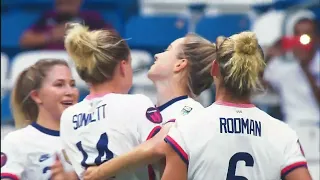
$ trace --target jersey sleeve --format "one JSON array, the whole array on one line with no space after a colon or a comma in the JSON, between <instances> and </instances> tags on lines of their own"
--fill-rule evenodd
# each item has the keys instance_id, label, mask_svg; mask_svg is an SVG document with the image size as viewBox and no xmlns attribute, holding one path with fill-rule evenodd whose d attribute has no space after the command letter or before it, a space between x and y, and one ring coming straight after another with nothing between
<instances>
[{"instance_id":1,"label":"jersey sleeve","mask_svg":"<svg viewBox=\"0 0 320 180\"><path fill-rule=\"evenodd\" d=\"M302 147L299 141L298 137L296 133L294 133L289 139L285 147L283 154L284 160L283 158L283 163L281 167L281 175L282 179L284 179L286 175L297 168L303 167L307 167L307 164Z\"/></svg>"},{"instance_id":2,"label":"jersey sleeve","mask_svg":"<svg viewBox=\"0 0 320 180\"><path fill-rule=\"evenodd\" d=\"M6 178L16 180L20 179L23 172L26 166L26 158L19 148L20 145L15 137L11 136L9 133L5 139L1 141L1 179L5 179Z\"/></svg>"},{"instance_id":3,"label":"jersey sleeve","mask_svg":"<svg viewBox=\"0 0 320 180\"><path fill-rule=\"evenodd\" d=\"M135 110L135 121L137 124L137 130L139 135L138 140L141 143L151 138L157 133L160 131L161 127L162 120L162 116L159 110L157 109L149 98L143 95L137 95L139 99L137 99L138 103L137 102L137 107Z\"/></svg>"},{"instance_id":4,"label":"jersey sleeve","mask_svg":"<svg viewBox=\"0 0 320 180\"><path fill-rule=\"evenodd\" d=\"M189 164L188 151L187 142L186 140L189 133L193 133L188 131L191 129L189 127L190 123L185 123L187 122L183 119L185 118L181 118L176 120L174 125L171 128L168 134L165 138L164 141L172 147L172 148L181 158L187 165Z\"/></svg>"}]
</instances>

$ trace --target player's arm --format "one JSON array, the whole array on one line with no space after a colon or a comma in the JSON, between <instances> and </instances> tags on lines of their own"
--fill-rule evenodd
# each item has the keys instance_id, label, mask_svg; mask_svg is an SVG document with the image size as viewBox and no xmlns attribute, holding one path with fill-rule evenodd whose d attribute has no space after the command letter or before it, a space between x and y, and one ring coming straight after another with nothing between
<instances>
[{"instance_id":1,"label":"player's arm","mask_svg":"<svg viewBox=\"0 0 320 180\"><path fill-rule=\"evenodd\" d=\"M89 167L86 172L84 178L85 180L102 179L108 178L112 177L120 172L125 169L134 169L143 165L150 164L159 160L165 156L163 149L161 145L165 144L163 140L167 134L172 124L173 123L168 123L163 126L159 132L153 137L147 141L138 146L131 151L127 153L120 156L114 158L104 163L97 167Z\"/></svg>"},{"instance_id":2,"label":"player's arm","mask_svg":"<svg viewBox=\"0 0 320 180\"><path fill-rule=\"evenodd\" d=\"M179 155L170 145L163 142L164 146L163 151L165 152L166 156L166 164L164 172L162 178L162 180L173 180L171 179L178 180L187 180L187 165L182 159Z\"/></svg>"},{"instance_id":3,"label":"player's arm","mask_svg":"<svg viewBox=\"0 0 320 180\"><path fill-rule=\"evenodd\" d=\"M288 174L286 175L285 180L312 180L311 176L307 168L298 168Z\"/></svg>"},{"instance_id":4,"label":"player's arm","mask_svg":"<svg viewBox=\"0 0 320 180\"><path fill-rule=\"evenodd\" d=\"M188 119L179 119L170 130L168 134L165 138L166 145L162 148L165 153L166 157L166 165L162 180L168 180L172 179L179 180L186 180L187 178L188 172L189 156L187 152L189 152L189 150L187 144L188 135L192 134L192 130L193 126L190 122L193 122Z\"/></svg>"},{"instance_id":5,"label":"player's arm","mask_svg":"<svg viewBox=\"0 0 320 180\"><path fill-rule=\"evenodd\" d=\"M284 159L281 172L281 178L285 180L302 180L300 179L307 180L312 180L311 176L308 170L306 159L305 159L302 147L300 143L296 134L294 132L288 141L284 150L284 154L283 155Z\"/></svg>"}]
</instances>

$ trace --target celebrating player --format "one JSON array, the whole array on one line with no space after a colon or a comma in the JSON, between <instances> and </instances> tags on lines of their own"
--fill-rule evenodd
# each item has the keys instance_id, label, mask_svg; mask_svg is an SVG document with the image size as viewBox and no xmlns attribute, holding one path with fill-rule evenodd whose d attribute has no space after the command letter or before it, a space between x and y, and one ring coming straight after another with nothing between
<instances>
[{"instance_id":1,"label":"celebrating player","mask_svg":"<svg viewBox=\"0 0 320 180\"><path fill-rule=\"evenodd\" d=\"M213 63L211 72L217 89L216 96L217 101L209 107L185 117L177 119L175 124L170 130L164 141L155 145L153 139L161 138L161 132L153 138L126 154L111 160L98 167L91 167L87 170L85 178L89 180L108 178L124 169L154 162L166 155L166 168L162 178L163 180L201 179L205 180L214 178L231 180L240 179L284 179L288 180L311 179L306 166L306 162L296 133L284 123L271 117L251 104L249 98L250 93L260 88L259 76L265 65L263 59L263 53L257 42L255 35L249 32L245 32L228 38L218 38L217 58Z\"/></svg>"},{"instance_id":2,"label":"celebrating player","mask_svg":"<svg viewBox=\"0 0 320 180\"><path fill-rule=\"evenodd\" d=\"M217 90L216 95L216 102L201 112L195 113L185 118L177 120L175 126L171 128L165 140L167 144L161 146L166 155L166 167L163 176L163 180L175 179L176 180L197 179L208 180L213 178L230 180L241 179L254 179L265 180L270 179L303 180L311 180L306 161L296 133L289 126L278 120L273 118L250 103L250 92L257 90L260 86L259 75L264 68L265 64L263 58L263 54L254 33L248 32L244 32L232 36L217 43L217 57L212 66L212 73Z\"/></svg>"},{"instance_id":3,"label":"celebrating player","mask_svg":"<svg viewBox=\"0 0 320 180\"><path fill-rule=\"evenodd\" d=\"M80 176L83 171L83 167L88 167L88 165L98 165L114 156L127 152L153 135L160 129L158 125L153 130L154 125L162 122L162 117L156 108L152 107L151 101L141 95L125 95L131 86L132 72L130 62L130 55L129 50L124 40L111 32L107 31L96 31L90 32L80 25L74 25L74 27L69 31L65 42L67 50L75 62L79 74L86 82L90 84L91 94L82 102L77 105L70 108L64 113L62 120L69 118L74 120L61 125L63 136L67 145L67 153ZM153 80L157 88L159 109L164 112L165 119L168 120L180 115L187 114L192 110L202 108L200 104L189 98L198 95L212 84L212 78L210 78L210 69L212 61L215 57L215 45L195 35L189 35L185 38L181 38L171 44L166 52L156 55L156 61L149 73L149 78ZM90 138L98 139L100 135L100 141L105 142L108 137L108 142L107 158L102 151L99 155L95 146ZM146 179L147 177L137 173L122 174L116 177L120 179L126 177L131 179L136 177ZM102 97L92 98L92 94L102 95ZM92 81L99 77L99 83ZM134 141L128 142L128 139L135 139ZM77 158L83 156L84 160ZM167 86L172 84L172 89ZM125 113L119 114L120 110ZM88 135L85 138L82 134ZM119 141L120 137L124 140ZM196 77L190 77L191 74ZM118 133L113 129L117 129ZM91 150L92 154L88 154ZM92 108L93 105L97 107Z\"/></svg>"},{"instance_id":4,"label":"celebrating player","mask_svg":"<svg viewBox=\"0 0 320 180\"><path fill-rule=\"evenodd\" d=\"M41 179L49 179L51 175L50 167L54 162L57 157L64 159L61 152L62 146L59 135L60 123L60 117L64 109L76 103L78 99L79 94L77 89L68 64L64 60L48 59L38 61L38 62L32 66L24 70L19 76L12 92L12 108L16 126L21 129L15 131L8 134L1 143L1 179L32 179L36 180ZM72 170L72 167L67 167L67 163L65 163L67 172ZM76 176L70 172L68 180Z\"/></svg>"},{"instance_id":5,"label":"celebrating player","mask_svg":"<svg viewBox=\"0 0 320 180\"><path fill-rule=\"evenodd\" d=\"M190 34L183 38L180 38L171 43L166 51L155 56L156 61L149 71L149 77L154 83L158 92L158 101L164 99L170 95L172 96L180 94L187 94L192 97L197 96L211 85L213 80L210 73L212 62L216 57L216 46L202 37L192 34ZM102 179L112 176L121 171L123 167L134 167L142 162L153 159L154 151L158 151L154 148L158 141L162 141L172 124L167 122L162 128L162 129L156 136L134 150L122 156L116 158L99 167L101 173L96 173L97 167L90 167L86 173L85 179ZM178 101L167 108L163 110L163 107L168 106L165 104L171 104L172 100L158 107L161 111L164 120L167 120L188 114L191 110L191 114L203 108L194 100L188 97L187 99ZM150 179L160 179L163 167L159 166L164 163L157 163L152 166L155 167L156 174L150 177ZM176 72L176 68L184 68L184 71Z\"/></svg>"}]
</instances>

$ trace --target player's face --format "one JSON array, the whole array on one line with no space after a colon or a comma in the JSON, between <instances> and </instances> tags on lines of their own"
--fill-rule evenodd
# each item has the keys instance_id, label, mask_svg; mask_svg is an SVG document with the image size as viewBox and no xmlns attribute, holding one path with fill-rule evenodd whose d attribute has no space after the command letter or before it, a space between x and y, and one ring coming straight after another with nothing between
<instances>
[{"instance_id":1,"label":"player's face","mask_svg":"<svg viewBox=\"0 0 320 180\"><path fill-rule=\"evenodd\" d=\"M38 93L39 102L38 103L40 111L41 108L50 113L55 119L59 119L63 111L68 107L78 102L79 92L75 85L75 81L72 77L71 71L67 66L61 65L55 65L48 71L46 76L43 81L42 86L39 90Z\"/></svg>"},{"instance_id":2,"label":"player's face","mask_svg":"<svg viewBox=\"0 0 320 180\"><path fill-rule=\"evenodd\" d=\"M175 65L179 59L177 57L178 54L181 53L181 44L183 43L184 39L185 38L179 38L170 44L166 50L164 52L156 54L154 63L151 67L148 73L148 77L153 81L162 80L171 78L174 74L174 69Z\"/></svg>"}]
</instances>

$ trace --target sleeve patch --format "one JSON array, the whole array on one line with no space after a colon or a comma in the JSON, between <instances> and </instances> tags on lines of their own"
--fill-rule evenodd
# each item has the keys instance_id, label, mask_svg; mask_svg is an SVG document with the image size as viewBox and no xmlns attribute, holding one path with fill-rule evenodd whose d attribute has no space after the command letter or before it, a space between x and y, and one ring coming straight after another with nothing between
<instances>
[{"instance_id":1,"label":"sleeve patch","mask_svg":"<svg viewBox=\"0 0 320 180\"><path fill-rule=\"evenodd\" d=\"M5 153L1 152L1 168L5 165L7 161L7 157Z\"/></svg>"},{"instance_id":2,"label":"sleeve patch","mask_svg":"<svg viewBox=\"0 0 320 180\"><path fill-rule=\"evenodd\" d=\"M153 107L151 107L147 109L146 114L147 119L152 122L158 124L162 123L162 116L160 112L157 108Z\"/></svg>"}]
</instances>

